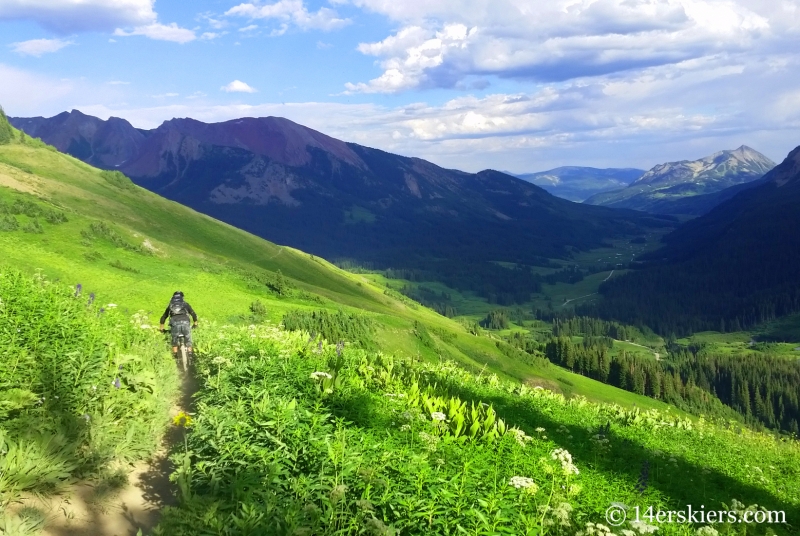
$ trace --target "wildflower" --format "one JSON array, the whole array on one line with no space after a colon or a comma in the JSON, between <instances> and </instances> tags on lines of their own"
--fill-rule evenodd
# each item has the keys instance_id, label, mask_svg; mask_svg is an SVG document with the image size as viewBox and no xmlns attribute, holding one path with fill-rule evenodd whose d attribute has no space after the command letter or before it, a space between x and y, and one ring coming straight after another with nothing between
<instances>
[{"instance_id":1,"label":"wildflower","mask_svg":"<svg viewBox=\"0 0 800 536\"><path fill-rule=\"evenodd\" d=\"M116 308L117 306L116 304L110 303L111 304L107 304L106 307L110 309L111 308Z\"/></svg>"},{"instance_id":2,"label":"wildflower","mask_svg":"<svg viewBox=\"0 0 800 536\"><path fill-rule=\"evenodd\" d=\"M374 506L370 501L365 499L361 499L356 501L356 506L364 510L368 511L372 511L374 510Z\"/></svg>"},{"instance_id":3,"label":"wildflower","mask_svg":"<svg viewBox=\"0 0 800 536\"><path fill-rule=\"evenodd\" d=\"M414 414L410 411L407 410L402 413L400 417L404 420L409 421L413 420L414 418Z\"/></svg>"},{"instance_id":4,"label":"wildflower","mask_svg":"<svg viewBox=\"0 0 800 536\"><path fill-rule=\"evenodd\" d=\"M121 385L120 379L119 378L115 378L114 382L112 382L112 384L116 389L120 389Z\"/></svg>"},{"instance_id":5,"label":"wildflower","mask_svg":"<svg viewBox=\"0 0 800 536\"><path fill-rule=\"evenodd\" d=\"M92 305L95 299L95 293L91 292L90 295L87 305Z\"/></svg>"},{"instance_id":6,"label":"wildflower","mask_svg":"<svg viewBox=\"0 0 800 536\"><path fill-rule=\"evenodd\" d=\"M508 431L520 445L525 446L527 442L532 440L533 438L525 434L521 429L516 428L512 428L508 430Z\"/></svg>"},{"instance_id":7,"label":"wildflower","mask_svg":"<svg viewBox=\"0 0 800 536\"><path fill-rule=\"evenodd\" d=\"M405 424L400 427L400 431L409 431L411 428L411 426L407 424Z\"/></svg>"},{"instance_id":8,"label":"wildflower","mask_svg":"<svg viewBox=\"0 0 800 536\"><path fill-rule=\"evenodd\" d=\"M711 526L703 526L695 532L696 536L718 536L719 532Z\"/></svg>"},{"instance_id":9,"label":"wildflower","mask_svg":"<svg viewBox=\"0 0 800 536\"><path fill-rule=\"evenodd\" d=\"M97 386L95 385L93 385L92 388L93 391L96 391L97 390Z\"/></svg>"},{"instance_id":10,"label":"wildflower","mask_svg":"<svg viewBox=\"0 0 800 536\"><path fill-rule=\"evenodd\" d=\"M342 484L335 486L331 491L330 496L332 503L337 503L343 499L348 489L347 485Z\"/></svg>"},{"instance_id":11,"label":"wildflower","mask_svg":"<svg viewBox=\"0 0 800 536\"><path fill-rule=\"evenodd\" d=\"M187 414L183 411L180 411L173 419L173 424L179 427L187 428L192 426L193 422L191 416Z\"/></svg>"},{"instance_id":12,"label":"wildflower","mask_svg":"<svg viewBox=\"0 0 800 536\"><path fill-rule=\"evenodd\" d=\"M653 525L649 525L646 523L639 521L635 520L630 522L631 527L636 530L640 534L652 534L658 531L658 527Z\"/></svg>"},{"instance_id":13,"label":"wildflower","mask_svg":"<svg viewBox=\"0 0 800 536\"><path fill-rule=\"evenodd\" d=\"M528 489L533 488L538 491L538 487L533 479L527 477L517 476L513 476L509 481L509 485L510 485L518 489Z\"/></svg>"},{"instance_id":14,"label":"wildflower","mask_svg":"<svg viewBox=\"0 0 800 536\"><path fill-rule=\"evenodd\" d=\"M77 297L79 296L82 290L82 285L79 283L78 283L75 288L75 292L74 296Z\"/></svg>"},{"instance_id":15,"label":"wildflower","mask_svg":"<svg viewBox=\"0 0 800 536\"><path fill-rule=\"evenodd\" d=\"M419 435L420 440L422 441L427 449L432 452L435 451L440 440L439 437L428 434L425 432L420 432Z\"/></svg>"},{"instance_id":16,"label":"wildflower","mask_svg":"<svg viewBox=\"0 0 800 536\"><path fill-rule=\"evenodd\" d=\"M139 326L141 327L139 328L144 329L150 329L153 327L147 324L143 324Z\"/></svg>"},{"instance_id":17,"label":"wildflower","mask_svg":"<svg viewBox=\"0 0 800 536\"><path fill-rule=\"evenodd\" d=\"M83 414L82 416L85 420L86 421L88 422L90 420L90 416L87 414Z\"/></svg>"},{"instance_id":18,"label":"wildflower","mask_svg":"<svg viewBox=\"0 0 800 536\"><path fill-rule=\"evenodd\" d=\"M254 355L250 355L249 358L252 362L253 361L257 359L257 356Z\"/></svg>"},{"instance_id":19,"label":"wildflower","mask_svg":"<svg viewBox=\"0 0 800 536\"><path fill-rule=\"evenodd\" d=\"M313 379L317 380L322 379L332 379L332 377L329 373L325 372L318 371L311 373L310 378Z\"/></svg>"},{"instance_id":20,"label":"wildflower","mask_svg":"<svg viewBox=\"0 0 800 536\"><path fill-rule=\"evenodd\" d=\"M544 432L545 430L545 429L541 427L537 427L536 429L535 427L535 432L540 433Z\"/></svg>"},{"instance_id":21,"label":"wildflower","mask_svg":"<svg viewBox=\"0 0 800 536\"><path fill-rule=\"evenodd\" d=\"M431 415L432 420L437 421L446 421L446 416L444 413L440 412L432 412Z\"/></svg>"},{"instance_id":22,"label":"wildflower","mask_svg":"<svg viewBox=\"0 0 800 536\"><path fill-rule=\"evenodd\" d=\"M225 357L221 356L215 356L217 357L213 358L212 363L218 366L218 367L228 363L228 361Z\"/></svg>"},{"instance_id":23,"label":"wildflower","mask_svg":"<svg viewBox=\"0 0 800 536\"><path fill-rule=\"evenodd\" d=\"M577 468L573 463L572 456L567 450L558 448L551 453L551 458L561 463L562 469L566 475L575 474L575 475L579 474L579 470Z\"/></svg>"}]
</instances>

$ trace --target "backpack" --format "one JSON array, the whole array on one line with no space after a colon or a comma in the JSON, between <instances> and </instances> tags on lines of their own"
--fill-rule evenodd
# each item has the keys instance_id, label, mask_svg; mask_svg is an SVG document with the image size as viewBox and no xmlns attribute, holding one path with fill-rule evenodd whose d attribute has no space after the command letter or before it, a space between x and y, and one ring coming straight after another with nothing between
<instances>
[{"instance_id":1,"label":"backpack","mask_svg":"<svg viewBox=\"0 0 800 536\"><path fill-rule=\"evenodd\" d=\"M184 315L187 313L184 300L180 298L175 298L170 301L169 306L170 316Z\"/></svg>"}]
</instances>

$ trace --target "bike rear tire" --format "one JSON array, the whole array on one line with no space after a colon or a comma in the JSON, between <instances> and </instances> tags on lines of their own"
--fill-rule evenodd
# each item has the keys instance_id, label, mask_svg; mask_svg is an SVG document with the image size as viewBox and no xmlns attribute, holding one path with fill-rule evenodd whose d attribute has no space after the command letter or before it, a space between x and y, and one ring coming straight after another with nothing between
<instances>
[{"instance_id":1,"label":"bike rear tire","mask_svg":"<svg viewBox=\"0 0 800 536\"><path fill-rule=\"evenodd\" d=\"M180 350L182 359L183 369L184 373L188 372L188 353L185 345L181 343Z\"/></svg>"}]
</instances>

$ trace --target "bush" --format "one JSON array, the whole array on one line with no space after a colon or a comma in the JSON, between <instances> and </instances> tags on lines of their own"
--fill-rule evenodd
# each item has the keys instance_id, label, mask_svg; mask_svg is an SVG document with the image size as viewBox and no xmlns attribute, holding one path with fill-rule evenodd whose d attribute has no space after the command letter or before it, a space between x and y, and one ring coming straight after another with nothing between
<instances>
[{"instance_id":1,"label":"bush","mask_svg":"<svg viewBox=\"0 0 800 536\"><path fill-rule=\"evenodd\" d=\"M481 322L481 326L488 329L493 329L497 330L506 329L509 327L509 316L506 310L498 309L490 312Z\"/></svg>"},{"instance_id":2,"label":"bush","mask_svg":"<svg viewBox=\"0 0 800 536\"><path fill-rule=\"evenodd\" d=\"M0 448L6 455L0 459L0 478L4 491L46 490L72 476L80 476L99 471L113 460L142 459L157 448L177 386L177 372L160 339L142 326L146 318L136 315L130 323L112 308L98 309L92 294L87 300L80 289L50 282L41 277L28 277L16 272L0 272L0 433Z\"/></svg>"},{"instance_id":3,"label":"bush","mask_svg":"<svg viewBox=\"0 0 800 536\"><path fill-rule=\"evenodd\" d=\"M11 143L14 138L14 132L2 107L0 107L0 145Z\"/></svg>"},{"instance_id":4,"label":"bush","mask_svg":"<svg viewBox=\"0 0 800 536\"><path fill-rule=\"evenodd\" d=\"M15 231L19 229L19 223L14 216L4 216L0 221L0 231L5 231L9 232L11 231Z\"/></svg>"},{"instance_id":5,"label":"bush","mask_svg":"<svg viewBox=\"0 0 800 536\"><path fill-rule=\"evenodd\" d=\"M372 338L376 326L372 319L358 314L346 313L340 310L335 313L323 310L310 312L299 310L292 310L283 316L284 327L291 331L303 330L316 335L320 335L329 342L348 341L364 348L375 348L375 344Z\"/></svg>"},{"instance_id":6,"label":"bush","mask_svg":"<svg viewBox=\"0 0 800 536\"><path fill-rule=\"evenodd\" d=\"M115 187L120 189L134 191L137 189L136 185L131 180L131 179L119 171L113 170L114 171L107 170L101 171L100 175L106 182Z\"/></svg>"}]
</instances>

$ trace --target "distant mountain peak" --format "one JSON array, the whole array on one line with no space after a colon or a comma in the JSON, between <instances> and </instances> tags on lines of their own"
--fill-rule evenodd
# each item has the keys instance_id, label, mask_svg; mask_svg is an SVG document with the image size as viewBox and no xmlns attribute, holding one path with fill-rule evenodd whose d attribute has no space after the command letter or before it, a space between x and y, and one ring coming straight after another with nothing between
<instances>
[{"instance_id":1,"label":"distant mountain peak","mask_svg":"<svg viewBox=\"0 0 800 536\"><path fill-rule=\"evenodd\" d=\"M776 166L772 160L749 146L742 145L735 149L723 150L693 161L687 160L663 163L655 166L625 188L592 196L585 203L620 208L627 208L665 214L696 214L695 209L714 207L715 199L723 200L728 197L724 195L712 198L706 196L734 187L741 187L759 179ZM704 196L696 208L691 208L685 201L689 198Z\"/></svg>"}]
</instances>

